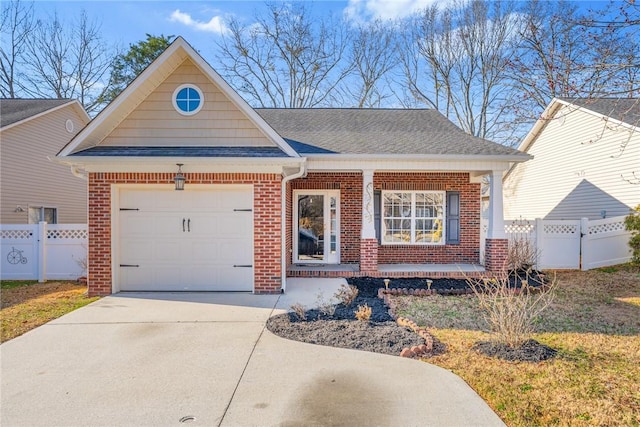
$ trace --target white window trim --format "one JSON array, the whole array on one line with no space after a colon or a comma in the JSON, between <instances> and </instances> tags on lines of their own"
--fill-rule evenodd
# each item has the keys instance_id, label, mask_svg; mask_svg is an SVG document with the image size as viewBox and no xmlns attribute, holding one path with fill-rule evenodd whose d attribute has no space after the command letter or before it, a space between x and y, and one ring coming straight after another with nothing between
<instances>
[{"instance_id":1,"label":"white window trim","mask_svg":"<svg viewBox=\"0 0 640 427\"><path fill-rule=\"evenodd\" d=\"M294 190L292 202L293 207L292 228L292 250L293 248L292 261L293 264L339 264L341 259L340 248L341 244L340 211L340 190ZM336 228L337 234L336 249L336 253L333 257L329 257L327 249L330 245L329 239L325 239L325 246L324 251L327 258L323 260L302 260L298 258L298 205L297 201L300 194L309 195L321 195L326 198L331 197L336 197ZM325 229L329 229L330 225L330 215L325 216Z\"/></svg>"},{"instance_id":2,"label":"white window trim","mask_svg":"<svg viewBox=\"0 0 640 427\"><path fill-rule=\"evenodd\" d=\"M177 87L174 91L172 97L172 103L175 110L180 114L186 116L191 116L197 114L202 108L205 102L203 93L200 88L193 84L187 83L188 84L183 84ZM184 111L178 107L176 98L178 94L181 90L186 88L190 88L193 89L197 92L200 97L200 102L199 106L195 110L188 112Z\"/></svg>"},{"instance_id":3,"label":"white window trim","mask_svg":"<svg viewBox=\"0 0 640 427\"><path fill-rule=\"evenodd\" d=\"M397 246L442 246L446 244L446 201L446 191L414 190L386 190L381 192L380 221L381 225L380 230L380 240L382 245ZM434 194L440 194L443 199L441 225L442 230L440 242L414 242L416 219L423 219L426 217L416 217L416 194L423 194L427 193ZM411 216L406 218L411 221L410 236L411 242L389 242L385 241L385 236L387 231L386 227L384 211L385 205L385 194L411 194Z\"/></svg>"}]
</instances>

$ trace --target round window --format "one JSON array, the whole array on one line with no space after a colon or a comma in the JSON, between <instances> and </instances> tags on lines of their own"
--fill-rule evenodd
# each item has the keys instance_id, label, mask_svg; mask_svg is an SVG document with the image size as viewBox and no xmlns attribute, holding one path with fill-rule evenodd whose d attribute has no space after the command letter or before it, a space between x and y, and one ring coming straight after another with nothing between
<instances>
[{"instance_id":1,"label":"round window","mask_svg":"<svg viewBox=\"0 0 640 427\"><path fill-rule=\"evenodd\" d=\"M173 104L175 109L182 115L192 115L197 113L202 108L204 101L203 95L201 91L197 86L189 84L180 85L174 92L173 97Z\"/></svg>"}]
</instances>

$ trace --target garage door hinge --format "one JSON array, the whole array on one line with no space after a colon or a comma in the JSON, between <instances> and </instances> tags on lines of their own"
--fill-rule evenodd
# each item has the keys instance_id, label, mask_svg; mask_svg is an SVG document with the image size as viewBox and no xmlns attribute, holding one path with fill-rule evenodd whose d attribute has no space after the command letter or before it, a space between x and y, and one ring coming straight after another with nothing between
<instances>
[{"instance_id":1,"label":"garage door hinge","mask_svg":"<svg viewBox=\"0 0 640 427\"><path fill-rule=\"evenodd\" d=\"M234 212L252 212L252 209L234 209Z\"/></svg>"},{"instance_id":2,"label":"garage door hinge","mask_svg":"<svg viewBox=\"0 0 640 427\"><path fill-rule=\"evenodd\" d=\"M127 264L121 264L118 266L123 267L139 267L139 265Z\"/></svg>"},{"instance_id":3,"label":"garage door hinge","mask_svg":"<svg viewBox=\"0 0 640 427\"><path fill-rule=\"evenodd\" d=\"M139 211L139 209L137 208L121 208L118 210L123 211Z\"/></svg>"},{"instance_id":4,"label":"garage door hinge","mask_svg":"<svg viewBox=\"0 0 640 427\"><path fill-rule=\"evenodd\" d=\"M235 268L251 268L254 266L252 265L234 265Z\"/></svg>"}]
</instances>

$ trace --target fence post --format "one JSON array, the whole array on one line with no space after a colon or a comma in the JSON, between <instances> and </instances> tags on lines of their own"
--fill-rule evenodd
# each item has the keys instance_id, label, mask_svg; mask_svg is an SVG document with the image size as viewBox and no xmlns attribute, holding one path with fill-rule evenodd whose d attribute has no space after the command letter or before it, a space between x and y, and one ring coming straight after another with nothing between
<instances>
[{"instance_id":1,"label":"fence post","mask_svg":"<svg viewBox=\"0 0 640 427\"><path fill-rule=\"evenodd\" d=\"M41 221L38 225L37 241L38 255L38 282L42 283L46 282L46 259L47 227L47 222Z\"/></svg>"},{"instance_id":2,"label":"fence post","mask_svg":"<svg viewBox=\"0 0 640 427\"><path fill-rule=\"evenodd\" d=\"M543 264L543 260L544 234L543 220L540 218L535 218L535 250L537 261L536 269L537 268L541 269Z\"/></svg>"},{"instance_id":3,"label":"fence post","mask_svg":"<svg viewBox=\"0 0 640 427\"><path fill-rule=\"evenodd\" d=\"M580 227L580 262L581 270L584 271L588 270L588 262L585 261L589 259L588 255L588 244L589 218L581 218Z\"/></svg>"}]
</instances>

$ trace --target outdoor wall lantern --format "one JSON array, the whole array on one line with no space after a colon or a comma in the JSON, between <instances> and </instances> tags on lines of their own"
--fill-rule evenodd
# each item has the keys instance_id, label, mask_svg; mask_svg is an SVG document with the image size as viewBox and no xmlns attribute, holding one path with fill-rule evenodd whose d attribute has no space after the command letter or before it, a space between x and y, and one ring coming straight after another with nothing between
<instances>
[{"instance_id":1,"label":"outdoor wall lantern","mask_svg":"<svg viewBox=\"0 0 640 427\"><path fill-rule=\"evenodd\" d=\"M179 168L179 169L175 177L174 178L175 186L175 190L179 191L184 190L185 178L185 177L182 172L181 168L183 165L182 163L178 163L176 164Z\"/></svg>"}]
</instances>

